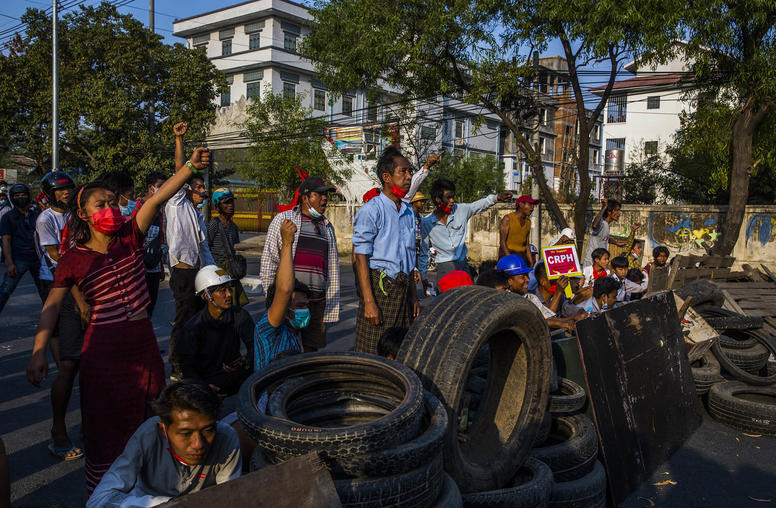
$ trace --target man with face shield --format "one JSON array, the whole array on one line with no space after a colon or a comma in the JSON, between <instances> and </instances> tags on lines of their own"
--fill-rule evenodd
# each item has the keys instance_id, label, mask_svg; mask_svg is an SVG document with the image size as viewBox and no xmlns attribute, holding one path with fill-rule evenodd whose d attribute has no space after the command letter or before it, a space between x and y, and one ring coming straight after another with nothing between
<instances>
[{"instance_id":1,"label":"man with face shield","mask_svg":"<svg viewBox=\"0 0 776 508\"><path fill-rule=\"evenodd\" d=\"M25 273L29 271L33 278L42 302L46 297L46 289L39 276L40 272L40 260L37 254L34 237L36 221L39 213L32 205L30 190L26 184L18 183L11 186L8 193L13 209L4 215L0 221L0 236L2 236L3 253L7 268L0 286L0 312L2 311L9 298Z\"/></svg>"},{"instance_id":2,"label":"man with face shield","mask_svg":"<svg viewBox=\"0 0 776 508\"><path fill-rule=\"evenodd\" d=\"M218 395L223 397L235 394L242 383L252 371L253 359L253 343L252 338L254 323L247 311L234 305L231 292L234 281L223 268L213 265L208 265L199 270L195 279L196 294L205 301L206 307L199 311L186 323L178 343L178 351L183 379L200 381L209 385ZM241 344L245 346L246 354L241 354Z\"/></svg>"}]
</instances>

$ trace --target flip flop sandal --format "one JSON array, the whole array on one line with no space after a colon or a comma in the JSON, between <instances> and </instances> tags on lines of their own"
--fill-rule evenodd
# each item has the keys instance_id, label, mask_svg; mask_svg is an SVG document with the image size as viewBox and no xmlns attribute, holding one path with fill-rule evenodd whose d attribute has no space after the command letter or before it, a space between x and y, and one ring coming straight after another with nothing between
<instances>
[{"instance_id":1,"label":"flip flop sandal","mask_svg":"<svg viewBox=\"0 0 776 508\"><path fill-rule=\"evenodd\" d=\"M68 448L55 448L54 444L51 442L48 446L48 450L55 456L65 461L75 460L81 458L84 454L82 450L74 445L72 445ZM77 453L68 455L71 451L77 451Z\"/></svg>"}]
</instances>

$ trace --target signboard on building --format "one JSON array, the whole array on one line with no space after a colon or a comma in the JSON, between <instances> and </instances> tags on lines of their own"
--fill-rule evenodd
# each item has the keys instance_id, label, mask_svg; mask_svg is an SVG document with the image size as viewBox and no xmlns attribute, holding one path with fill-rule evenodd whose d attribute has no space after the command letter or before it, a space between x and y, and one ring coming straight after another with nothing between
<instances>
[{"instance_id":1,"label":"signboard on building","mask_svg":"<svg viewBox=\"0 0 776 508\"><path fill-rule=\"evenodd\" d=\"M346 154L358 154L362 153L364 143L363 128L359 126L357 127L332 127L326 130L328 137L332 140L339 151Z\"/></svg>"},{"instance_id":2,"label":"signboard on building","mask_svg":"<svg viewBox=\"0 0 776 508\"><path fill-rule=\"evenodd\" d=\"M18 169L4 169L0 168L0 180L4 180L10 184L17 182L18 178Z\"/></svg>"}]
</instances>

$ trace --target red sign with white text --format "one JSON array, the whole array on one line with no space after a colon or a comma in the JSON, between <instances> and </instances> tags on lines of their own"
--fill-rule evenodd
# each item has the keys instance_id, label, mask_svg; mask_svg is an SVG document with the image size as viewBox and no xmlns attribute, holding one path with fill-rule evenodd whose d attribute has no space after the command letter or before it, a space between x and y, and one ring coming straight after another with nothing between
<instances>
[{"instance_id":1,"label":"red sign with white text","mask_svg":"<svg viewBox=\"0 0 776 508\"><path fill-rule=\"evenodd\" d=\"M542 249L542 255L547 271L548 279L552 280L564 275L567 276L582 276L582 271L574 245L557 245L556 246L546 247Z\"/></svg>"}]
</instances>

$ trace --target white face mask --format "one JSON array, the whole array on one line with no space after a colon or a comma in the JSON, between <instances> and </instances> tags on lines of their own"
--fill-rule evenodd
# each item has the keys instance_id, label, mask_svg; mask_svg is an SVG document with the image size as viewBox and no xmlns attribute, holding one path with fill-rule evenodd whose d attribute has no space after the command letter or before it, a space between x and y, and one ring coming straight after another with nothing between
<instances>
[{"instance_id":1,"label":"white face mask","mask_svg":"<svg viewBox=\"0 0 776 508\"><path fill-rule=\"evenodd\" d=\"M152 194L153 195L157 193L159 189L159 188L155 186L152 186L153 191Z\"/></svg>"}]
</instances>

